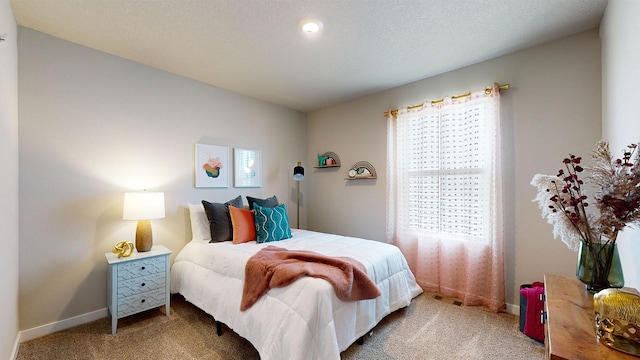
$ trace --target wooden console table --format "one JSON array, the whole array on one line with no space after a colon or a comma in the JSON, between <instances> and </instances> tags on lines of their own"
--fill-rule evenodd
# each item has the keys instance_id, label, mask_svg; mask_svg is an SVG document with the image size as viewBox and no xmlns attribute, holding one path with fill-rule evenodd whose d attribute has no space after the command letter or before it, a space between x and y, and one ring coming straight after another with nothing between
<instances>
[{"instance_id":1,"label":"wooden console table","mask_svg":"<svg viewBox=\"0 0 640 360\"><path fill-rule=\"evenodd\" d=\"M599 343L596 338L595 317L593 310L593 294L586 291L584 284L575 278L569 278L546 274L544 278L545 290L545 309L546 313L545 332L545 347L547 358L554 360L566 359L577 360L586 360L603 359L612 360L631 359L638 360L639 358L617 351Z\"/></svg>"}]
</instances>

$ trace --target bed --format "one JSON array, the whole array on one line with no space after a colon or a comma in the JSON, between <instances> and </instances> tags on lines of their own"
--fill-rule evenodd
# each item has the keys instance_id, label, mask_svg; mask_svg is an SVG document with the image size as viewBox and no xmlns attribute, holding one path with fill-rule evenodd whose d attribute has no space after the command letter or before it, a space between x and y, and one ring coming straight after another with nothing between
<instances>
[{"instance_id":1,"label":"bed","mask_svg":"<svg viewBox=\"0 0 640 360\"><path fill-rule=\"evenodd\" d=\"M340 353L361 337L369 332L384 317L394 311L409 305L412 299L422 292L408 266L406 260L397 247L376 241L296 229L291 229L291 239L259 244L254 241L238 244L229 241L214 243L192 239L177 255L171 269L171 292L181 294L184 298L251 342L263 360L276 359L340 359ZM332 286L325 280L304 276L287 287L271 289L246 311L240 311L246 264L249 258L261 249L271 245L291 250L306 250L329 256L346 256L359 261L366 269L367 274L378 286L382 295L374 299L346 302L338 299Z\"/></svg>"}]
</instances>

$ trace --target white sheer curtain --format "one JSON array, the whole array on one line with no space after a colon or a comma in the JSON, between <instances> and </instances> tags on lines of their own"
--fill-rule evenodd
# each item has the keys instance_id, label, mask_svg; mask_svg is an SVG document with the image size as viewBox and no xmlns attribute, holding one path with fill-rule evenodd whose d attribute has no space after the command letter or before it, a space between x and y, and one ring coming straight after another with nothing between
<instances>
[{"instance_id":1,"label":"white sheer curtain","mask_svg":"<svg viewBox=\"0 0 640 360\"><path fill-rule=\"evenodd\" d=\"M471 92L469 96L445 99L438 103L425 102L420 110L399 109L394 117L389 111L387 129L388 158L387 185L387 240L397 245L403 252L418 282L424 289L460 299L467 305L484 305L496 312L505 309L503 242L503 219L501 165L500 100L498 85L494 84L490 91L483 89Z\"/></svg>"}]
</instances>

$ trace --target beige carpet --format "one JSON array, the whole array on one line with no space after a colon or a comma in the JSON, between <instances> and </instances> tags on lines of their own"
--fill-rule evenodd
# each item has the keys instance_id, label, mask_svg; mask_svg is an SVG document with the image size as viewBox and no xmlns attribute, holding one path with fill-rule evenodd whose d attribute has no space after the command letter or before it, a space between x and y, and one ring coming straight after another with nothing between
<instances>
[{"instance_id":1,"label":"beige carpet","mask_svg":"<svg viewBox=\"0 0 640 360\"><path fill-rule=\"evenodd\" d=\"M170 318L165 317L163 307L119 320L117 335L111 335L110 320L106 318L20 344L17 360L44 359L215 359L234 360L259 359L258 353L249 342L223 326L223 336L217 337L213 318L186 301L176 294L172 298ZM386 317L373 330L371 336L367 336L364 345L354 344L341 354L342 359L503 359L544 359L544 346L520 333L518 329L518 318L509 314L495 314L482 308L457 306L446 300L435 300L433 294L423 294L416 298L408 308L402 309Z\"/></svg>"}]
</instances>

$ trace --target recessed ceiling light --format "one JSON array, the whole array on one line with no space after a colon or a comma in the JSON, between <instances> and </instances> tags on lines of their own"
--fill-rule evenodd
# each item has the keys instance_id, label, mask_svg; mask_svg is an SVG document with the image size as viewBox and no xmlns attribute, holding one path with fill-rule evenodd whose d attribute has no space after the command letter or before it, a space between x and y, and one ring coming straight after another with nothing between
<instances>
[{"instance_id":1,"label":"recessed ceiling light","mask_svg":"<svg viewBox=\"0 0 640 360\"><path fill-rule=\"evenodd\" d=\"M323 25L321 21L316 19L309 18L305 18L300 21L298 25L302 30L303 32L311 34L316 33L317 33L321 30Z\"/></svg>"}]
</instances>

